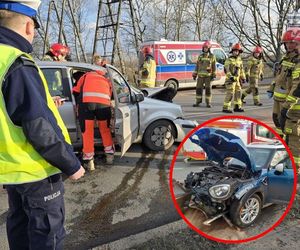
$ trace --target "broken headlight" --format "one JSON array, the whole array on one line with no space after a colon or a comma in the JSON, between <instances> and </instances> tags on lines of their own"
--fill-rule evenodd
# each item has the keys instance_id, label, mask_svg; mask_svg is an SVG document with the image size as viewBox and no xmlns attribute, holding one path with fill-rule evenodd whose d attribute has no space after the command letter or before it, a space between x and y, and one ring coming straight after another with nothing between
<instances>
[{"instance_id":1,"label":"broken headlight","mask_svg":"<svg viewBox=\"0 0 300 250\"><path fill-rule=\"evenodd\" d=\"M209 193L212 198L217 199L223 199L227 197L230 192L230 185L228 184L218 184L220 185L215 185L209 188Z\"/></svg>"}]
</instances>

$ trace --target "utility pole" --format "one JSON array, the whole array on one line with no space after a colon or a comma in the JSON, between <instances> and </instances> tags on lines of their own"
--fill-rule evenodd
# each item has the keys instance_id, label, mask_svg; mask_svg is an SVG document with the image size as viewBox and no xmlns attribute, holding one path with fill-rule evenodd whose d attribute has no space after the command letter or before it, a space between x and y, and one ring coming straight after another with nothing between
<instances>
[{"instance_id":1,"label":"utility pole","mask_svg":"<svg viewBox=\"0 0 300 250\"><path fill-rule=\"evenodd\" d=\"M65 0L62 1L62 6L60 20L59 32L58 39L58 43L62 43L62 36L63 24L63 20L65 5Z\"/></svg>"}]
</instances>

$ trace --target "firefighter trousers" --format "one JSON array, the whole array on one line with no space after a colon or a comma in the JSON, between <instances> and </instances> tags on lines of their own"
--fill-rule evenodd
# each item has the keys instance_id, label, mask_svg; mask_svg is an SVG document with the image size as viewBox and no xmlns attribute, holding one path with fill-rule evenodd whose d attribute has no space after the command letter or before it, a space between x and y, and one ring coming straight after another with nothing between
<instances>
[{"instance_id":1,"label":"firefighter trousers","mask_svg":"<svg viewBox=\"0 0 300 250\"><path fill-rule=\"evenodd\" d=\"M64 188L60 173L42 180L36 182L13 185L5 185L5 189L7 190L9 206L9 212L7 218L7 232L9 247L12 250L28 249L35 250L43 249L44 250L59 250L63 249L63 240L65 236L64 223L65 214L64 199L63 200Z\"/></svg>"},{"instance_id":2,"label":"firefighter trousers","mask_svg":"<svg viewBox=\"0 0 300 250\"><path fill-rule=\"evenodd\" d=\"M196 104L198 104L202 103L202 100L203 90L205 87L205 100L206 104L211 104L212 94L211 78L210 76L208 77L198 77L197 81L196 90Z\"/></svg>"},{"instance_id":3,"label":"firefighter trousers","mask_svg":"<svg viewBox=\"0 0 300 250\"><path fill-rule=\"evenodd\" d=\"M283 104L283 102L281 102L274 100L273 108L273 112L272 117L274 125L275 125L276 129L275 129L278 134L279 134L282 138L284 134L281 128L280 119L281 112Z\"/></svg>"},{"instance_id":4,"label":"firefighter trousers","mask_svg":"<svg viewBox=\"0 0 300 250\"><path fill-rule=\"evenodd\" d=\"M102 107L100 108L96 107L95 109L88 104L82 103L84 104L79 105L79 117L80 125L82 133L83 141L83 153L87 155L94 155L94 130L95 118L97 121L104 148L111 147L113 146L113 142L111 133L110 129L111 109L110 107Z\"/></svg>"},{"instance_id":5,"label":"firefighter trousers","mask_svg":"<svg viewBox=\"0 0 300 250\"><path fill-rule=\"evenodd\" d=\"M225 82L226 92L226 94L223 106L223 110L231 110L231 107L232 99L234 99L234 106L238 108L239 109L241 109L242 105L242 99L241 101L242 92L240 83L236 81L237 82Z\"/></svg>"},{"instance_id":6,"label":"firefighter trousers","mask_svg":"<svg viewBox=\"0 0 300 250\"><path fill-rule=\"evenodd\" d=\"M290 134L286 136L286 141L292 153L295 163L297 169L297 173L299 174L300 168L300 146L299 148L300 142L300 136L292 134Z\"/></svg>"},{"instance_id":7,"label":"firefighter trousers","mask_svg":"<svg viewBox=\"0 0 300 250\"><path fill-rule=\"evenodd\" d=\"M243 99L248 95L252 93L253 94L253 98L254 104L259 104L260 102L258 86L258 79L252 78L250 78L250 81L249 86L244 92L243 90L242 99Z\"/></svg>"}]
</instances>

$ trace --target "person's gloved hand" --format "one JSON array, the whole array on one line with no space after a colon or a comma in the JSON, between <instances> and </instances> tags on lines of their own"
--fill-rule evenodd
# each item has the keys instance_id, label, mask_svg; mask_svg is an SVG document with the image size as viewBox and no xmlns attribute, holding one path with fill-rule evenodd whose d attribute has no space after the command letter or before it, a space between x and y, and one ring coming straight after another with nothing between
<instances>
[{"instance_id":1,"label":"person's gloved hand","mask_svg":"<svg viewBox=\"0 0 300 250\"><path fill-rule=\"evenodd\" d=\"M194 73L192 74L193 80L196 80L197 76L197 73Z\"/></svg>"},{"instance_id":2,"label":"person's gloved hand","mask_svg":"<svg viewBox=\"0 0 300 250\"><path fill-rule=\"evenodd\" d=\"M215 75L211 75L210 79L211 79L212 82L216 77Z\"/></svg>"},{"instance_id":3,"label":"person's gloved hand","mask_svg":"<svg viewBox=\"0 0 300 250\"><path fill-rule=\"evenodd\" d=\"M241 79L241 83L244 84L246 83L246 79Z\"/></svg>"},{"instance_id":4,"label":"person's gloved hand","mask_svg":"<svg viewBox=\"0 0 300 250\"><path fill-rule=\"evenodd\" d=\"M287 113L288 109L284 108L281 110L280 119L279 118L280 122L280 125L283 132L284 132L285 125L287 117Z\"/></svg>"},{"instance_id":5,"label":"person's gloved hand","mask_svg":"<svg viewBox=\"0 0 300 250\"><path fill-rule=\"evenodd\" d=\"M260 81L263 81L264 78L262 74L260 76Z\"/></svg>"},{"instance_id":6,"label":"person's gloved hand","mask_svg":"<svg viewBox=\"0 0 300 250\"><path fill-rule=\"evenodd\" d=\"M249 75L246 75L246 82L249 82Z\"/></svg>"},{"instance_id":7,"label":"person's gloved hand","mask_svg":"<svg viewBox=\"0 0 300 250\"><path fill-rule=\"evenodd\" d=\"M273 92L267 91L268 98L271 99L273 96Z\"/></svg>"},{"instance_id":8,"label":"person's gloved hand","mask_svg":"<svg viewBox=\"0 0 300 250\"><path fill-rule=\"evenodd\" d=\"M232 76L228 79L232 82L236 81L235 80L234 76Z\"/></svg>"}]
</instances>

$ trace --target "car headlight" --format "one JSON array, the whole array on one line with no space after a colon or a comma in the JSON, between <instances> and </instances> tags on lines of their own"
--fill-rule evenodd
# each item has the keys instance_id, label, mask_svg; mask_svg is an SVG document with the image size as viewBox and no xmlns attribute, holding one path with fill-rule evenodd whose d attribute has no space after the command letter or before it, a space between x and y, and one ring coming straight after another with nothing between
<instances>
[{"instance_id":1,"label":"car headlight","mask_svg":"<svg viewBox=\"0 0 300 250\"><path fill-rule=\"evenodd\" d=\"M226 197L230 192L230 185L228 184L218 184L220 185L216 185L209 188L209 193L211 196L212 197L216 199L221 199Z\"/></svg>"}]
</instances>

